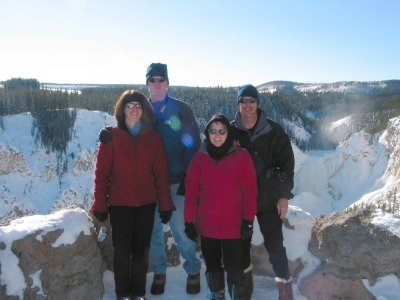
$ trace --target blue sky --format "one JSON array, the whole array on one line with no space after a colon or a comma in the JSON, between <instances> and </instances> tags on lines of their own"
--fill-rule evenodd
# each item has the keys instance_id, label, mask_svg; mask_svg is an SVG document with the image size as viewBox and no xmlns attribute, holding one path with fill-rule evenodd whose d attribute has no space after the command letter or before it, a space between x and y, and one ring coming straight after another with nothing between
<instances>
[{"instance_id":1,"label":"blue sky","mask_svg":"<svg viewBox=\"0 0 400 300\"><path fill-rule=\"evenodd\" d=\"M344 81L374 81L400 78L400 1L394 0L238 0L167 1L155 0L148 1L72 0L0 0L0 25L2 29L0 48L0 81L16 77L35 78L42 82L69 83L118 83L137 84L144 83L146 68L152 62L163 62L168 64L170 85L209 86L236 86L248 83L256 85L275 80L287 80L308 83Z\"/></svg>"}]
</instances>

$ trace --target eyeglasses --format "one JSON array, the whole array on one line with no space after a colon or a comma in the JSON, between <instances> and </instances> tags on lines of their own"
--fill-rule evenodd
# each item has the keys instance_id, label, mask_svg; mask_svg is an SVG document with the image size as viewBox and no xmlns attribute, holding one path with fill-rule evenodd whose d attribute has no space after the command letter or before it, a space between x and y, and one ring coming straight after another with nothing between
<instances>
[{"instance_id":1,"label":"eyeglasses","mask_svg":"<svg viewBox=\"0 0 400 300\"><path fill-rule=\"evenodd\" d=\"M228 132L224 129L220 129L218 130L216 129L212 128L208 130L209 133L213 135L217 133L217 131L220 135L224 135Z\"/></svg>"},{"instance_id":2,"label":"eyeglasses","mask_svg":"<svg viewBox=\"0 0 400 300\"><path fill-rule=\"evenodd\" d=\"M129 109L133 109L134 108L138 109L142 109L142 104L140 103L134 102L130 102L126 104L125 107Z\"/></svg>"},{"instance_id":3,"label":"eyeglasses","mask_svg":"<svg viewBox=\"0 0 400 300\"><path fill-rule=\"evenodd\" d=\"M253 104L257 102L257 100L253 98L249 99L246 99L242 98L238 101L242 104Z\"/></svg>"},{"instance_id":4,"label":"eyeglasses","mask_svg":"<svg viewBox=\"0 0 400 300\"><path fill-rule=\"evenodd\" d=\"M153 83L157 82L162 83L166 81L165 78L150 78L150 80L149 81Z\"/></svg>"}]
</instances>

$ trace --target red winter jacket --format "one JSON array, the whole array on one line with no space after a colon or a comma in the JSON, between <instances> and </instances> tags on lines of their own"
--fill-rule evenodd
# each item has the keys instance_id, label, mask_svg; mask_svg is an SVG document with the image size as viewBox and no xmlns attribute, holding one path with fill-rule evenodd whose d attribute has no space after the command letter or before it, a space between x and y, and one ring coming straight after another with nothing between
<instances>
[{"instance_id":1,"label":"red winter jacket","mask_svg":"<svg viewBox=\"0 0 400 300\"><path fill-rule=\"evenodd\" d=\"M95 175L94 200L91 210L99 212L107 212L107 205L124 206L140 206L152 203L159 202L159 211L173 210L175 208L171 200L167 160L161 138L153 129L148 129L135 138L132 137L130 133L116 126L113 130L112 140L105 144L101 143L98 151Z\"/></svg>"},{"instance_id":2,"label":"red winter jacket","mask_svg":"<svg viewBox=\"0 0 400 300\"><path fill-rule=\"evenodd\" d=\"M253 221L256 213L256 207L257 185L255 171L252 159L247 151L239 146L233 145L233 151L219 161L215 160L202 150L196 153L191 162L188 171L186 179L185 218L185 222L195 222L200 235L208 238L225 239L233 239L240 238L240 232L242 220Z\"/></svg>"}]
</instances>

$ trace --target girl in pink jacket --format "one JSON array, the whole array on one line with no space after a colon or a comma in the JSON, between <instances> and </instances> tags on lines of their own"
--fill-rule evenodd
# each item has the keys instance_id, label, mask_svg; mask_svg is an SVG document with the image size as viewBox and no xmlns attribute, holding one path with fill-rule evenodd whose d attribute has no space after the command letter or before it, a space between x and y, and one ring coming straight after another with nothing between
<instances>
[{"instance_id":1,"label":"girl in pink jacket","mask_svg":"<svg viewBox=\"0 0 400 300\"><path fill-rule=\"evenodd\" d=\"M253 231L253 222L256 212L257 182L253 163L249 154L246 150L235 144L232 135L230 123L224 115L217 113L210 120L205 129L206 138L199 151L194 155L188 169L186 181L185 216L185 232L190 239L195 240L199 234L201 238L201 247L206 265L206 279L211 292L210 299L224 299L224 269L227 273L228 290L232 299L243 299L243 293L244 283L242 265L242 239L250 239Z\"/></svg>"}]
</instances>

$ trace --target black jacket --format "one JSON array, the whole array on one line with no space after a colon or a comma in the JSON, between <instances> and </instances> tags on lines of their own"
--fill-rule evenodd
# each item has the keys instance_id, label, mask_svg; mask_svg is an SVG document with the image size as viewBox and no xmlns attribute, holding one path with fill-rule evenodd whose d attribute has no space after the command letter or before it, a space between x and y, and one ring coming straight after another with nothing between
<instances>
[{"instance_id":1,"label":"black jacket","mask_svg":"<svg viewBox=\"0 0 400 300\"><path fill-rule=\"evenodd\" d=\"M295 165L293 150L288 136L279 124L267 118L265 112L258 108L258 120L252 133L244 128L241 122L239 111L236 115L235 119L230 123L233 125L234 139L239 142L241 146L247 149L251 155L253 160L257 175L258 194L257 203L257 210L258 212L275 208L278 200L283 197L289 199L293 197L291 190L293 189L294 163Z\"/></svg>"}]
</instances>

